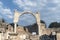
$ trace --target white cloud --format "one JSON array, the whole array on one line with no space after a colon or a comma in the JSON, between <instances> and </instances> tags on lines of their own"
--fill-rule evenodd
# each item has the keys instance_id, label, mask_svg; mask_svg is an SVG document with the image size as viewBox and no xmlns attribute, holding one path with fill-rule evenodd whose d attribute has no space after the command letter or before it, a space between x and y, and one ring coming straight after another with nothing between
<instances>
[{"instance_id":1,"label":"white cloud","mask_svg":"<svg viewBox=\"0 0 60 40\"><path fill-rule=\"evenodd\" d=\"M40 10L47 10L49 13L46 14L57 13L60 12L60 0L46 0L46 1L41 0L41 3L40 3L41 5L40 5L41 7L40 7L41 9ZM44 4L44 6L42 6ZM49 10L49 11L48 10Z\"/></svg>"},{"instance_id":2,"label":"white cloud","mask_svg":"<svg viewBox=\"0 0 60 40\"><path fill-rule=\"evenodd\" d=\"M43 19L47 24L51 24L49 23L56 21L60 21L59 16L60 18L60 0L49 0L45 1L41 0L40 3L41 4L40 7L40 11L42 15L41 16L42 21ZM42 17L43 17L43 18L42 19Z\"/></svg>"},{"instance_id":3,"label":"white cloud","mask_svg":"<svg viewBox=\"0 0 60 40\"><path fill-rule=\"evenodd\" d=\"M12 14L11 10L8 8L6 8L2 10L3 14Z\"/></svg>"},{"instance_id":4,"label":"white cloud","mask_svg":"<svg viewBox=\"0 0 60 40\"><path fill-rule=\"evenodd\" d=\"M18 7L23 9L25 11L33 11L37 10L37 6L38 8L36 1L34 0L35 1L27 0L13 0L13 1ZM24 22L28 22L26 23L27 25L35 22L35 20L32 16L27 14L28 15L23 15L21 19L20 17L21 22L23 20Z\"/></svg>"},{"instance_id":5,"label":"white cloud","mask_svg":"<svg viewBox=\"0 0 60 40\"><path fill-rule=\"evenodd\" d=\"M60 3L60 0L53 0L53 3Z\"/></svg>"},{"instance_id":6,"label":"white cloud","mask_svg":"<svg viewBox=\"0 0 60 40\"><path fill-rule=\"evenodd\" d=\"M47 3L47 0L40 0L39 3L41 6L44 5L48 4Z\"/></svg>"},{"instance_id":7,"label":"white cloud","mask_svg":"<svg viewBox=\"0 0 60 40\"><path fill-rule=\"evenodd\" d=\"M23 10L30 10L30 12L32 7L32 9L36 7L37 7L37 3L30 0L13 0L14 3L18 5L19 8L23 8Z\"/></svg>"},{"instance_id":8,"label":"white cloud","mask_svg":"<svg viewBox=\"0 0 60 40\"><path fill-rule=\"evenodd\" d=\"M11 15L7 15L9 19L10 17L12 20L13 16Z\"/></svg>"},{"instance_id":9,"label":"white cloud","mask_svg":"<svg viewBox=\"0 0 60 40\"><path fill-rule=\"evenodd\" d=\"M13 0L13 2L17 4L17 5L22 7L23 6L36 6L37 4L36 3L29 0Z\"/></svg>"},{"instance_id":10,"label":"white cloud","mask_svg":"<svg viewBox=\"0 0 60 40\"><path fill-rule=\"evenodd\" d=\"M60 11L60 0L36 0L38 1L34 0L35 1L29 0L13 0L13 1L18 7L23 9L24 10L28 10L36 12L38 9L41 13L41 18L44 20L46 20L44 21L48 24L51 22L55 21L59 21L60 19L59 20L60 15L59 17L60 13L59 15ZM43 17L44 18L42 18L42 17Z\"/></svg>"},{"instance_id":11,"label":"white cloud","mask_svg":"<svg viewBox=\"0 0 60 40\"><path fill-rule=\"evenodd\" d=\"M2 1L1 3L0 1L0 5L3 5Z\"/></svg>"},{"instance_id":12,"label":"white cloud","mask_svg":"<svg viewBox=\"0 0 60 40\"><path fill-rule=\"evenodd\" d=\"M4 15L1 17L5 17L5 16L9 18L13 18L8 16L8 15L12 15L12 12L10 8L8 8L4 7L4 5L0 0L0 14Z\"/></svg>"}]
</instances>

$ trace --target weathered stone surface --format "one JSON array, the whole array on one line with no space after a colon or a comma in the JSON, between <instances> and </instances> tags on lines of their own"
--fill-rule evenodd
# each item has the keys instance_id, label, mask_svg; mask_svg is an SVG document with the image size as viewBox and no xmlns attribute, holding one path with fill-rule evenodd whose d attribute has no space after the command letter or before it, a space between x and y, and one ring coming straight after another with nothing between
<instances>
[{"instance_id":1,"label":"weathered stone surface","mask_svg":"<svg viewBox=\"0 0 60 40\"><path fill-rule=\"evenodd\" d=\"M37 31L38 31L38 35L35 34L35 35L32 35L33 34L28 31L28 28L26 28L26 30L24 30L24 27L21 26L18 26L18 27L16 25L15 30L16 32L14 32L14 28L10 25L7 26L7 24L5 23L0 22L0 40L1 40L1 37L2 37L2 39L4 39L5 40L6 39L6 40L39 40L40 37L41 37L41 39L44 39L45 38L46 40L49 40L52 39L51 37L53 34L51 33L56 32L56 34L53 35L56 35L57 38L57 40L60 40L60 32L57 32L57 31L60 31L60 28L56 28L55 30L54 28L46 28L44 23L40 23L40 17L39 16L40 16L38 12L36 15L29 12L27 12L33 15L33 16L36 17L36 21L37 21L38 29ZM15 20L14 23L18 22L19 16L23 15L23 14L27 13L25 12L25 13L23 12L22 14L19 15L17 12L17 18L15 18ZM31 29L31 30L35 30L35 29ZM15 17L16 17L16 14L15 14ZM45 35L44 37L43 35ZM6 28L8 28L6 29ZM2 37L2 36L4 36ZM5 37L3 38L3 37ZM17 21L16 21L17 20ZM15 22L16 21L16 22ZM46 35L47 35L47 36ZM53 39L54 39L54 38Z\"/></svg>"}]
</instances>

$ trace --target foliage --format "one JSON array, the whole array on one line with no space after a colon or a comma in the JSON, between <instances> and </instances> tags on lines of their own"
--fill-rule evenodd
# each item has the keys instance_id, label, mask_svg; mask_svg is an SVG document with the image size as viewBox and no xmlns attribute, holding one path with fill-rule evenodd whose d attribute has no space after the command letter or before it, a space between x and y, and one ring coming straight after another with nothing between
<instances>
[{"instance_id":1,"label":"foliage","mask_svg":"<svg viewBox=\"0 0 60 40\"><path fill-rule=\"evenodd\" d=\"M56 22L52 22L49 26L49 28L59 28L60 27L60 23Z\"/></svg>"}]
</instances>

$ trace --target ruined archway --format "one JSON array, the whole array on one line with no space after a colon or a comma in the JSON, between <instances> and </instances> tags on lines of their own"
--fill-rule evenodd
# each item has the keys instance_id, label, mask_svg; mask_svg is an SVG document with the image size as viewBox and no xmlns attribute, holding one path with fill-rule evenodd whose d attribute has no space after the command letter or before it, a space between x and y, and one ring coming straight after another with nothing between
<instances>
[{"instance_id":1,"label":"ruined archway","mask_svg":"<svg viewBox=\"0 0 60 40\"><path fill-rule=\"evenodd\" d=\"M36 12L36 14L34 14L31 12L30 11L26 12L18 13L20 12L15 11L14 18L14 22L15 26L14 30L15 30L14 32L16 32L16 26L17 22L18 24L19 17L23 15L23 14L27 14L28 13L32 15L36 18L36 20L38 27L38 32L39 30L38 34L39 32L39 36L41 36L40 24L40 16L39 12Z\"/></svg>"},{"instance_id":2,"label":"ruined archway","mask_svg":"<svg viewBox=\"0 0 60 40\"><path fill-rule=\"evenodd\" d=\"M28 32L32 34L34 33L38 35L38 26L33 26L38 24L34 24L37 23L36 18L37 17L33 16L35 15L29 12L30 13L26 12L23 12L25 13L21 13L23 14L19 16L18 25L20 25L24 28L22 29L25 29L26 32ZM34 21L33 22L33 20L34 20Z\"/></svg>"},{"instance_id":3,"label":"ruined archway","mask_svg":"<svg viewBox=\"0 0 60 40\"><path fill-rule=\"evenodd\" d=\"M32 25L35 23L36 23L36 18L33 14L25 12L26 13L21 13L23 14L19 16L18 25L20 25L24 27Z\"/></svg>"}]
</instances>

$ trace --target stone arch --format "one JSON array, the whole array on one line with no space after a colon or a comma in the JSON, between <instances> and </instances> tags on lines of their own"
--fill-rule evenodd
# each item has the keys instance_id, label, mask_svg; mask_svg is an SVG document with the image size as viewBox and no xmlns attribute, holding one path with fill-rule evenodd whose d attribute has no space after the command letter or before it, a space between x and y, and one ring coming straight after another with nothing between
<instances>
[{"instance_id":1,"label":"stone arch","mask_svg":"<svg viewBox=\"0 0 60 40\"><path fill-rule=\"evenodd\" d=\"M37 23L36 19L37 21L35 14L34 14L30 12L25 12L21 13L19 17L23 16L25 14L29 14L33 16L31 17L35 17L34 18ZM18 19L18 21L19 21L19 20Z\"/></svg>"},{"instance_id":2,"label":"stone arch","mask_svg":"<svg viewBox=\"0 0 60 40\"><path fill-rule=\"evenodd\" d=\"M16 24L19 20L19 17L23 15L24 14L28 14L26 13L33 15L35 18L38 26L39 36L41 35L40 26L40 14L38 12L35 14L34 14L31 12L30 11L26 12L26 11L19 14L19 12L15 11L14 18L15 29L14 29L16 33Z\"/></svg>"},{"instance_id":3,"label":"stone arch","mask_svg":"<svg viewBox=\"0 0 60 40\"><path fill-rule=\"evenodd\" d=\"M25 27L27 28L29 33L37 32L36 33L38 36L38 26L33 26L34 24L29 28L30 27ZM22 15L19 16L19 18L18 22L20 19L20 17L24 15L24 14L28 15L26 14L31 14L32 16L32 18L33 16L36 22L37 23L37 20L35 14L34 14L31 12L24 12L20 14ZM30 21L31 21L31 20L30 19ZM36 25L37 25L37 24L36 24Z\"/></svg>"}]
</instances>

